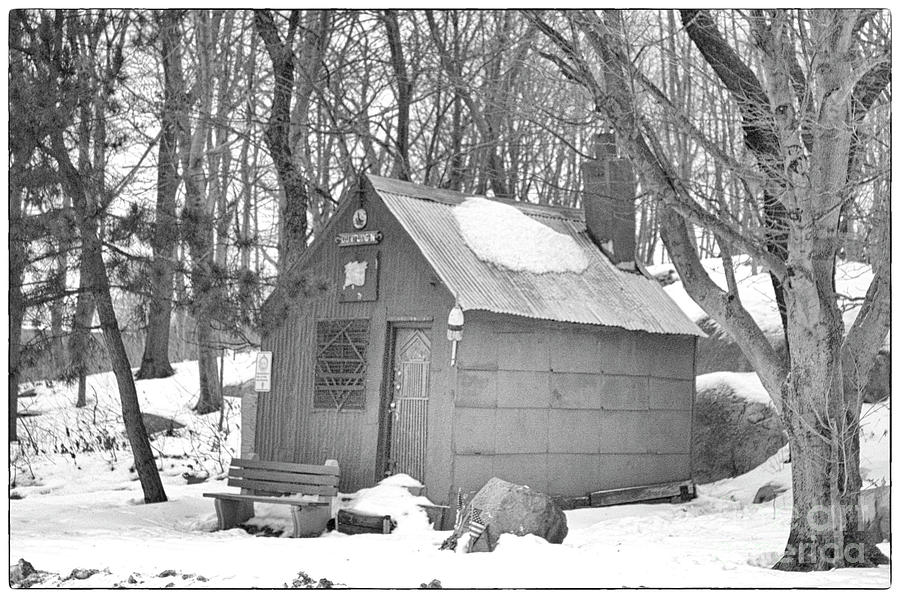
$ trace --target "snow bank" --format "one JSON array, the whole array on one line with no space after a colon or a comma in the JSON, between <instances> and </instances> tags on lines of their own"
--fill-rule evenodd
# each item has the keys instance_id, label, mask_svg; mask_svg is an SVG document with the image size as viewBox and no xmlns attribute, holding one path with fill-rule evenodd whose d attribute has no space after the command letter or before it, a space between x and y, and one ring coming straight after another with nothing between
<instances>
[{"instance_id":1,"label":"snow bank","mask_svg":"<svg viewBox=\"0 0 900 598\"><path fill-rule=\"evenodd\" d=\"M22 496L52 492L83 492L114 480L117 487L136 478L128 469L133 459L124 428L117 383L112 371L87 376L87 406L76 409L77 385L43 382L35 385L36 396L19 398L19 411L34 414L17 420L19 444L14 449L10 479L15 481L17 493ZM150 443L163 474L174 478L164 483L186 483L181 474L203 472L217 474L226 470L231 458L239 454L241 399L225 396L221 423L219 412L199 416L192 409L199 395L197 361L174 363L175 375L160 379L135 381L141 411L146 415L171 419L183 426L167 433L164 429L151 437ZM253 378L255 364L255 353L226 354L223 364L224 385L234 385Z\"/></svg>"},{"instance_id":2,"label":"snow bank","mask_svg":"<svg viewBox=\"0 0 900 598\"><path fill-rule=\"evenodd\" d=\"M763 386L756 372L713 372L696 377L696 392L700 393L706 390L713 389L729 388L738 396L748 401L766 404L771 404L771 398Z\"/></svg>"},{"instance_id":3,"label":"snow bank","mask_svg":"<svg viewBox=\"0 0 900 598\"><path fill-rule=\"evenodd\" d=\"M404 535L430 534L432 530L427 514L419 505L432 505L431 501L423 496L414 496L402 486L390 483L359 490L351 501L342 507L368 514L381 516L388 515L396 522L397 526L393 533ZM417 480L409 479L418 484Z\"/></svg>"},{"instance_id":4,"label":"snow bank","mask_svg":"<svg viewBox=\"0 0 900 598\"><path fill-rule=\"evenodd\" d=\"M38 569L59 574L41 587L53 587L75 567L111 570L84 581L71 580L60 584L65 587L138 587L280 588L303 571L314 579L329 578L338 587L377 588L415 588L436 578L444 588L677 587L889 587L891 567L806 573L784 573L763 568L771 562L767 555L782 552L790 523L790 499L780 495L773 504L755 505L714 498L703 491L698 499L684 504L638 504L566 511L570 532L563 545L553 545L535 537L503 536L494 553L460 554L437 549L449 531L418 535L380 534L347 535L329 532L318 538L261 537L236 529L210 533L215 517L213 502L201 493L229 491L223 480L194 485L173 485L164 479L170 502L152 505L138 504L132 500L141 493L136 480L114 490L120 481L98 471L96 483L106 480L109 489L57 496L53 493L10 502L10 563L24 557ZM160 576L166 570L174 570L176 575ZM264 520L268 513L257 505ZM890 544L880 546L889 555ZM883 461L889 460L885 443Z\"/></svg>"},{"instance_id":5,"label":"snow bank","mask_svg":"<svg viewBox=\"0 0 900 598\"><path fill-rule=\"evenodd\" d=\"M378 483L379 486L395 486L415 488L419 488L423 487L423 484L411 476L400 473L401 474L396 474L389 477L385 478Z\"/></svg>"},{"instance_id":6,"label":"snow bank","mask_svg":"<svg viewBox=\"0 0 900 598\"><path fill-rule=\"evenodd\" d=\"M891 418L890 401L885 401L880 403L864 405L861 412L860 421L861 426L860 435L860 470L864 488L890 484L890 426Z\"/></svg>"},{"instance_id":7,"label":"snow bank","mask_svg":"<svg viewBox=\"0 0 900 598\"><path fill-rule=\"evenodd\" d=\"M745 255L735 255L733 259L735 274L742 303L766 335L780 337L783 332L769 272L759 269L754 275L750 258ZM839 295L838 305L842 312L846 330L850 327L857 317L864 297L874 277L870 265L849 261L838 261L836 268L836 290ZM698 322L707 317L706 312L689 297L673 264L659 264L647 267L652 276L667 276L676 281L663 288L693 322ZM715 283L723 290L727 287L721 258L702 259L703 266Z\"/></svg>"},{"instance_id":8,"label":"snow bank","mask_svg":"<svg viewBox=\"0 0 900 598\"><path fill-rule=\"evenodd\" d=\"M225 480L212 475L206 483L187 485L181 475L184 454L209 425L217 425L217 414L200 417L187 413L196 392L196 363L176 364L176 377L138 384L145 409L176 417L186 425L162 445L154 441L168 502L142 505L140 484L129 468L131 460L128 448L80 453L74 458L55 452L30 456L27 466L44 485L14 488L21 498L9 501L9 563L23 558L53 576L37 587L240 587L281 588L304 571L314 579L329 578L338 587L383 588L415 588L436 578L444 588L675 587L890 587L890 567L787 574L763 568L783 549L790 523L790 491L763 505L750 504L757 488L773 479L790 481L790 466L783 455L742 476L700 487L700 498L685 504L637 504L566 511L569 533L563 545L553 545L533 536L503 536L494 553L460 554L437 549L450 533L432 530L418 504L427 504L427 499L411 496L403 487L415 481L398 475L356 495L356 506L392 516L401 523L392 535L327 533L317 538L263 537L238 529L217 532L213 500L201 496L206 492L230 492ZM889 479L889 403L863 406L860 460L866 480ZM23 419L33 422L42 417L64 425L75 412L70 388L42 388L35 407L44 414ZM290 530L290 513L283 505L256 504L255 524ZM108 406L118 401L115 391L103 392L102 375L89 378L89 413L95 401ZM102 572L86 580L62 580L74 568L97 568ZM226 377L240 378L240 358L226 360ZM889 555L890 544L879 545Z\"/></svg>"},{"instance_id":9,"label":"snow bank","mask_svg":"<svg viewBox=\"0 0 900 598\"><path fill-rule=\"evenodd\" d=\"M175 419L187 424L192 414L191 410L199 395L197 361L186 361L172 364L176 374L167 378L144 380L134 380L142 412L154 414ZM58 382L52 385L45 382L35 385L36 396L19 398L19 410L43 413L73 410L77 394L77 384L68 385ZM87 410L93 410L95 405L101 408L107 407L121 410L116 379L112 372L103 372L87 376L86 383ZM223 386L238 385L255 377L255 351L225 355L223 363Z\"/></svg>"},{"instance_id":10,"label":"snow bank","mask_svg":"<svg viewBox=\"0 0 900 598\"><path fill-rule=\"evenodd\" d=\"M511 270L540 274L552 272L566 272L581 273L588 267L588 257L570 236L556 232L547 226L531 218L512 206L482 198L470 198L452 209L465 242L480 260Z\"/></svg>"}]
</instances>

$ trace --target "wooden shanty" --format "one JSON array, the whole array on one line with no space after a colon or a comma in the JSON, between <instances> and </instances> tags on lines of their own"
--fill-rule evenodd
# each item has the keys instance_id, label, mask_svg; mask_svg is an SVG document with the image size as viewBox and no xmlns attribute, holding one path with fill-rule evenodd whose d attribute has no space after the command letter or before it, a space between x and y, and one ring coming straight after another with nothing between
<instances>
[{"instance_id":1,"label":"wooden shanty","mask_svg":"<svg viewBox=\"0 0 900 598\"><path fill-rule=\"evenodd\" d=\"M453 209L468 198L463 194L375 176L365 177L358 198L347 202L295 264L293 272L328 283L320 293L301 299L262 337L262 348L273 353L271 392L259 394L255 407L244 412L245 458L302 463L340 462L340 490L346 492L373 485L388 473L407 473L426 485L428 498L439 504L454 504L458 491L473 492L494 476L558 496L579 497L598 491L689 479L695 348L700 331L633 261L633 235L607 225L623 220L609 215L611 193L628 194L630 187L617 177L618 159L609 154L586 166L585 204L600 203L587 217L602 222L589 232L584 211L510 202L522 213L557 232L570 236L589 259L585 271L537 273L507 269L478 258L463 238ZM448 340L448 317L457 305L465 317L453 362L453 341ZM634 202L633 180L627 202Z\"/></svg>"}]
</instances>

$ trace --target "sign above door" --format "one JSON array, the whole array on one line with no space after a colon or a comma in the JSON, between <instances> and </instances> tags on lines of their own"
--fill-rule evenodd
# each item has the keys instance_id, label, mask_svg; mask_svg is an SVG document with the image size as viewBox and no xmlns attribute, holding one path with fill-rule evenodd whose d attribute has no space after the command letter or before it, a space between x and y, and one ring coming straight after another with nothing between
<instances>
[{"instance_id":1,"label":"sign above door","mask_svg":"<svg viewBox=\"0 0 900 598\"><path fill-rule=\"evenodd\" d=\"M347 247L369 245L375 245L381 242L383 235L381 231L362 231L358 232L354 232L338 233L335 238L335 242L340 247Z\"/></svg>"}]
</instances>

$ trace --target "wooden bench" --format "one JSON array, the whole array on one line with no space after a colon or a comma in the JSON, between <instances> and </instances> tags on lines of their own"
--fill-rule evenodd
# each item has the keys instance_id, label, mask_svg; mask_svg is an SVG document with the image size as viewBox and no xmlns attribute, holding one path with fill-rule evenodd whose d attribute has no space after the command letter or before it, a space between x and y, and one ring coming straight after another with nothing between
<instances>
[{"instance_id":1,"label":"wooden bench","mask_svg":"<svg viewBox=\"0 0 900 598\"><path fill-rule=\"evenodd\" d=\"M293 523L293 537L315 537L325 530L331 517L333 499L337 496L340 473L338 465L316 465L237 459L232 459L228 476L228 486L240 488L246 493L237 494L223 493L204 493L204 497L214 498L219 530L230 529L254 517L254 502L290 505Z\"/></svg>"}]
</instances>

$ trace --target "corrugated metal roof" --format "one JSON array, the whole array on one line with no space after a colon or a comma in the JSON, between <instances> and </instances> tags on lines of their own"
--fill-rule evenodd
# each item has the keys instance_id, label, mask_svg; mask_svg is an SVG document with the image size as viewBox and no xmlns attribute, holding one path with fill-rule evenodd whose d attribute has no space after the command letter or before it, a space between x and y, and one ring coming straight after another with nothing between
<instances>
[{"instance_id":1,"label":"corrugated metal roof","mask_svg":"<svg viewBox=\"0 0 900 598\"><path fill-rule=\"evenodd\" d=\"M480 310L556 321L611 326L656 333L679 334L703 336L702 332L667 295L658 283L639 274L625 272L616 267L587 236L582 210L549 207L517 202L505 202L558 232L571 236L583 249L589 258L589 267L582 273L534 273L508 270L480 260L465 243L451 209L469 197L463 194L370 175L370 181L387 207L417 244L424 256L464 310Z\"/></svg>"}]
</instances>

